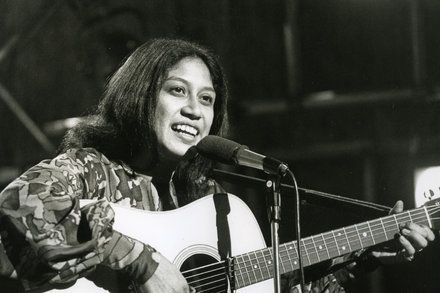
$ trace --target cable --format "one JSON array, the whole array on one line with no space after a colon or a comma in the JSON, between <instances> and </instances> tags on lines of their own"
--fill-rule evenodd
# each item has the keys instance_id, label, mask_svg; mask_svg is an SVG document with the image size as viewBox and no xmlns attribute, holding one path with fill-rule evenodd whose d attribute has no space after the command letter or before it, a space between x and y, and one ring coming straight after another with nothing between
<instances>
[{"instance_id":1,"label":"cable","mask_svg":"<svg viewBox=\"0 0 440 293\"><path fill-rule=\"evenodd\" d=\"M300 211L300 200L298 187L296 179L293 173L290 169L286 170L290 177L292 181L294 186L295 196L295 214L296 212L295 219L295 231L297 242L298 261L299 267L300 284L301 288L301 292L306 292L305 289L305 283L304 270L303 266L301 249L300 244L301 246L301 234Z\"/></svg>"}]
</instances>

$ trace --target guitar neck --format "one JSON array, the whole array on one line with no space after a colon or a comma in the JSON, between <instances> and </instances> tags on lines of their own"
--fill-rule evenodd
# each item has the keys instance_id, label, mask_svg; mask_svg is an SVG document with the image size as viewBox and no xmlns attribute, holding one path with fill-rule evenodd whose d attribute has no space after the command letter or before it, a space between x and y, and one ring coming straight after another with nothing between
<instances>
[{"instance_id":1,"label":"guitar neck","mask_svg":"<svg viewBox=\"0 0 440 293\"><path fill-rule=\"evenodd\" d=\"M396 233L399 233L401 225L410 222L431 226L430 218L427 209L424 207L397 214L334 230L302 239L300 245L303 266L305 267L355 251L361 249L370 247L387 241L393 239ZM240 255L234 257L233 266L235 281L235 288L241 288L273 277L273 259L272 248L264 249ZM283 273L293 271L299 268L297 245L297 241L293 241L280 245L279 249L280 259L280 272Z\"/></svg>"}]
</instances>

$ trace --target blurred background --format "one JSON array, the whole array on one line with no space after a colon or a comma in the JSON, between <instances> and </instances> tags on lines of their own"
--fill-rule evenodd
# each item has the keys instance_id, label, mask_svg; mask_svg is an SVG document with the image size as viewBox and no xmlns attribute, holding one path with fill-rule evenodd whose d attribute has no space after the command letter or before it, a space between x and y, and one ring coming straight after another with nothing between
<instances>
[{"instance_id":1,"label":"blurred background","mask_svg":"<svg viewBox=\"0 0 440 293\"><path fill-rule=\"evenodd\" d=\"M45 158L52 157L65 131L94 109L102 93L106 81L128 53L152 37L176 37L189 39L211 47L220 57L227 73L231 95L232 128L230 138L249 146L254 150L287 162L296 175L299 186L392 206L396 200L403 199L407 208L413 208L428 195L440 195L438 173L416 193L417 176L440 164L440 93L438 89L440 82L440 2L435 0L244 0L236 1L168 0L96 1L1 0L0 5L0 187L4 187L27 168ZM389 268L382 268L350 285L347 292L439 292L440 285L436 280L440 271L440 246L437 240L411 263ZM304 199L302 206L303 235L311 235L377 216L367 210L363 213L349 207ZM235 184L230 188L247 202L256 215L267 238L269 233L263 187ZM282 242L293 238L293 201L287 192L283 197ZM265 177L248 170L237 170L255 176Z\"/></svg>"}]
</instances>

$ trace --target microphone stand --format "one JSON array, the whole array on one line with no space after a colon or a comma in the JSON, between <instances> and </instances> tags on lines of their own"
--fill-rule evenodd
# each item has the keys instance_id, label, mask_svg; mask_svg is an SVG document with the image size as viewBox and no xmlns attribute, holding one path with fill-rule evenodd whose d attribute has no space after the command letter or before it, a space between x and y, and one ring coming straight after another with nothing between
<instances>
[{"instance_id":1,"label":"microphone stand","mask_svg":"<svg viewBox=\"0 0 440 293\"><path fill-rule=\"evenodd\" d=\"M295 189L296 185L294 186L279 183L281 180L281 175L269 175L270 177L266 181L267 198L270 203L268 209L271 225L271 236L273 251L274 288L276 293L280 293L279 249L279 241L278 230L281 219L281 196L280 189ZM383 205L341 196L299 187L297 189L302 192L305 199L316 205L329 206L336 208L349 208L357 212L377 216L387 215L391 208ZM250 187L264 183L263 179L253 177L217 169L213 169L211 174L212 178L238 184L243 184ZM298 242L298 255L301 267L300 247ZM301 285L303 289L303 278Z\"/></svg>"},{"instance_id":2,"label":"microphone stand","mask_svg":"<svg viewBox=\"0 0 440 293\"><path fill-rule=\"evenodd\" d=\"M269 175L269 178L266 182L267 194L268 208L268 212L270 221L271 229L271 239L273 251L273 260L274 282L274 293L280 293L281 287L280 279L279 254L279 237L278 232L279 228L279 224L281 221L281 204L280 185L281 175Z\"/></svg>"},{"instance_id":3,"label":"microphone stand","mask_svg":"<svg viewBox=\"0 0 440 293\"><path fill-rule=\"evenodd\" d=\"M373 217L377 217L387 215L391 209L391 207L375 203L341 196L324 192L299 187L298 189L302 192L303 199L307 202L320 206L332 207L340 209L341 208L349 209L358 214ZM219 180L223 180L231 183L244 185L251 188L265 183L265 180L262 179L217 169L213 169L212 174L213 178ZM281 184L281 189L293 189L292 185Z\"/></svg>"}]
</instances>

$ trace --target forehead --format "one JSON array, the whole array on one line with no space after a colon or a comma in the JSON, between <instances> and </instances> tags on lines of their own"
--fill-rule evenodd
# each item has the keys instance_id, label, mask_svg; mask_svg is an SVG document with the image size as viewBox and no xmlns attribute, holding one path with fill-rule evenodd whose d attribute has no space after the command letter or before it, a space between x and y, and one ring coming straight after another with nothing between
<instances>
[{"instance_id":1,"label":"forehead","mask_svg":"<svg viewBox=\"0 0 440 293\"><path fill-rule=\"evenodd\" d=\"M169 69L165 75L165 79L174 76L185 76L195 81L199 80L212 83L212 79L211 74L207 66L200 58L196 57L185 57L177 62L176 64Z\"/></svg>"}]
</instances>

